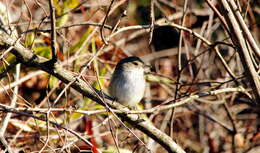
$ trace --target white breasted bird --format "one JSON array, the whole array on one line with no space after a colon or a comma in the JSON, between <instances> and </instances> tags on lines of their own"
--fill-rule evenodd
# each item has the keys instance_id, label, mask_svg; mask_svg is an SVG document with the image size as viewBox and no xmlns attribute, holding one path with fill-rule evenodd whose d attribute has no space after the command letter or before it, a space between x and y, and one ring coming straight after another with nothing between
<instances>
[{"instance_id":1,"label":"white breasted bird","mask_svg":"<svg viewBox=\"0 0 260 153\"><path fill-rule=\"evenodd\" d=\"M115 100L119 102L123 105L129 107L134 107L140 102L144 95L145 89L145 71L149 66L145 65L143 61L139 58L135 56L132 56L130 57L125 58L118 62L112 76L109 86L109 95L116 99Z\"/></svg>"}]
</instances>

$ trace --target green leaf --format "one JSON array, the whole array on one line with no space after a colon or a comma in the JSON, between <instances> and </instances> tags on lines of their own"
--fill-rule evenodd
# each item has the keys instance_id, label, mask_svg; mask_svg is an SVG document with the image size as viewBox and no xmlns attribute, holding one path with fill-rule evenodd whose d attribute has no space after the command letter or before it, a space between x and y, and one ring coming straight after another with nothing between
<instances>
[{"instance_id":1,"label":"green leaf","mask_svg":"<svg viewBox=\"0 0 260 153\"><path fill-rule=\"evenodd\" d=\"M63 14L63 15L58 18L57 17L56 23L56 27L60 27L65 25L67 22L69 18L69 14Z\"/></svg>"},{"instance_id":2,"label":"green leaf","mask_svg":"<svg viewBox=\"0 0 260 153\"><path fill-rule=\"evenodd\" d=\"M88 28L88 30L87 30L79 41L79 42L74 45L71 47L70 46L69 53L73 53L78 49L80 48L87 48L87 44L88 45L87 43L85 47L84 45L83 47L82 46L84 42L88 37L91 32L92 32L92 28Z\"/></svg>"},{"instance_id":3,"label":"green leaf","mask_svg":"<svg viewBox=\"0 0 260 153\"><path fill-rule=\"evenodd\" d=\"M78 0L65 0L64 3L64 10L67 11L69 10L67 9L71 9L76 7L80 4Z\"/></svg>"},{"instance_id":4,"label":"green leaf","mask_svg":"<svg viewBox=\"0 0 260 153\"><path fill-rule=\"evenodd\" d=\"M35 38L35 34L33 33L29 33L26 35L25 42L25 47L27 48L31 48L33 46Z\"/></svg>"},{"instance_id":5,"label":"green leaf","mask_svg":"<svg viewBox=\"0 0 260 153\"><path fill-rule=\"evenodd\" d=\"M33 50L35 53L46 58L50 59L51 57L51 47L49 46L40 46L38 47L34 47Z\"/></svg>"},{"instance_id":6,"label":"green leaf","mask_svg":"<svg viewBox=\"0 0 260 153\"><path fill-rule=\"evenodd\" d=\"M56 6L55 4L56 12L57 16L59 16L59 18L57 18L56 22L56 26L59 27L60 27L66 24L69 18L69 11L74 8L78 6L81 3L77 0L65 0L62 5L60 5L56 2L55 1Z\"/></svg>"},{"instance_id":7,"label":"green leaf","mask_svg":"<svg viewBox=\"0 0 260 153\"><path fill-rule=\"evenodd\" d=\"M13 64L16 58L13 54L8 54L8 55L5 59L7 62L11 64L12 62ZM4 70L7 66L7 65L2 63L1 61L0 64L0 74L3 70L4 72Z\"/></svg>"},{"instance_id":8,"label":"green leaf","mask_svg":"<svg viewBox=\"0 0 260 153\"><path fill-rule=\"evenodd\" d=\"M59 81L56 77L52 76L51 76L49 80L49 87L52 88L56 87L59 82Z\"/></svg>"},{"instance_id":9,"label":"green leaf","mask_svg":"<svg viewBox=\"0 0 260 153\"><path fill-rule=\"evenodd\" d=\"M63 10L60 4L59 5L59 0L53 0L53 4L55 8L55 12L57 16L58 16L62 15L63 11Z\"/></svg>"}]
</instances>

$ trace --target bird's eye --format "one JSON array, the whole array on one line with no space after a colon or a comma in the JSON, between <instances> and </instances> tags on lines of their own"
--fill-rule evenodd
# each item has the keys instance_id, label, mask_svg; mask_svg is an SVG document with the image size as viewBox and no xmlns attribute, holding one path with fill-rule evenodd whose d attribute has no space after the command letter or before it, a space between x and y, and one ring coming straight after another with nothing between
<instances>
[{"instance_id":1,"label":"bird's eye","mask_svg":"<svg viewBox=\"0 0 260 153\"><path fill-rule=\"evenodd\" d=\"M133 62L133 64L137 66L139 64L137 62Z\"/></svg>"}]
</instances>

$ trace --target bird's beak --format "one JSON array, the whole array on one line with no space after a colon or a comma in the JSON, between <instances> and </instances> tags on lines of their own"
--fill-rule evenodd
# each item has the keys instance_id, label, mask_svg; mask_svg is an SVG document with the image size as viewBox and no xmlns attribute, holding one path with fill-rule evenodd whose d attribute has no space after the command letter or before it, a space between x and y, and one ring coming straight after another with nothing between
<instances>
[{"instance_id":1,"label":"bird's beak","mask_svg":"<svg viewBox=\"0 0 260 153\"><path fill-rule=\"evenodd\" d=\"M151 70L152 66L150 65L146 65L145 63L144 68L144 72L147 73L151 72Z\"/></svg>"}]
</instances>

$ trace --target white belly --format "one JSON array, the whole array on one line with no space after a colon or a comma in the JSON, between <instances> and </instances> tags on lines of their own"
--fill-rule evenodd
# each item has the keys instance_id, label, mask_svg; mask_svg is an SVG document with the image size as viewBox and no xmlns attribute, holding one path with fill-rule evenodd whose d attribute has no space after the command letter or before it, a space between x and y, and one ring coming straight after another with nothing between
<instances>
[{"instance_id":1,"label":"white belly","mask_svg":"<svg viewBox=\"0 0 260 153\"><path fill-rule=\"evenodd\" d=\"M136 72L132 72L124 73L123 77L120 78L120 81L117 79L119 79L117 76L113 76L110 86L110 93L117 101L126 106L134 106L139 102L140 102L144 95L145 87L145 81L143 71L138 71ZM112 90L111 86L115 87Z\"/></svg>"}]
</instances>

